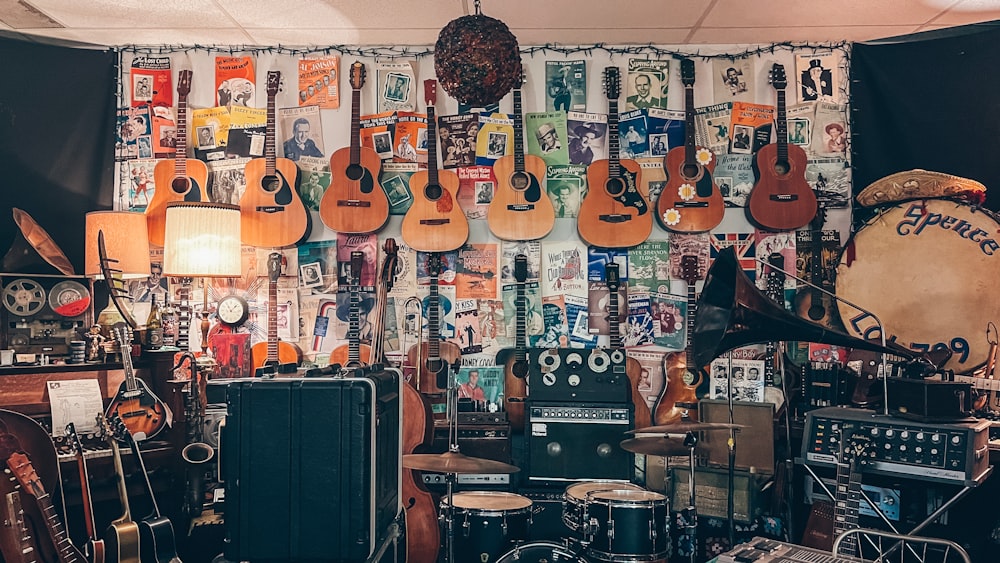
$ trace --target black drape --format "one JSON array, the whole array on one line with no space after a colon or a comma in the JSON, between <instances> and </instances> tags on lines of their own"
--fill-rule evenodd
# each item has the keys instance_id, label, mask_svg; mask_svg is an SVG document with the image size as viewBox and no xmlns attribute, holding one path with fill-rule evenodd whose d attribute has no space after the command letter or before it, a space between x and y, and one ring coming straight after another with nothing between
<instances>
[{"instance_id":1,"label":"black drape","mask_svg":"<svg viewBox=\"0 0 1000 563\"><path fill-rule=\"evenodd\" d=\"M855 194L876 180L895 172L918 168L948 173L977 180L988 186L986 208L1000 210L1000 167L995 152L1000 145L1000 79L995 71L1000 55L1000 20L870 42L854 44L850 66L852 79L852 145Z\"/></svg>"},{"instance_id":2,"label":"black drape","mask_svg":"<svg viewBox=\"0 0 1000 563\"><path fill-rule=\"evenodd\" d=\"M85 211L112 208L113 190L114 142L117 55L113 51L75 48L37 43L0 35L0 258L8 250L18 231L11 214L12 206L25 210L48 232L72 262L78 275L83 273ZM57 273L53 270L29 273Z\"/></svg>"}]
</instances>

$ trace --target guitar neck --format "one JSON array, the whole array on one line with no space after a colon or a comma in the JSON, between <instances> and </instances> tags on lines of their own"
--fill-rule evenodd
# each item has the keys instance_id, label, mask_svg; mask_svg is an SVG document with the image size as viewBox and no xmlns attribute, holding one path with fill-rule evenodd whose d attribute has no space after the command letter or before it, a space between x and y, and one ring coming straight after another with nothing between
<instances>
[{"instance_id":1,"label":"guitar neck","mask_svg":"<svg viewBox=\"0 0 1000 563\"><path fill-rule=\"evenodd\" d=\"M518 282L516 286L515 301L515 311L516 315L515 332L515 361L522 361L526 360L527 354L527 340L526 336L527 330L527 321L525 282Z\"/></svg>"},{"instance_id":2,"label":"guitar neck","mask_svg":"<svg viewBox=\"0 0 1000 563\"><path fill-rule=\"evenodd\" d=\"M778 161L783 163L788 161L788 152L786 108L786 98L785 89L777 89L777 106L776 125L777 157Z\"/></svg>"},{"instance_id":3,"label":"guitar neck","mask_svg":"<svg viewBox=\"0 0 1000 563\"><path fill-rule=\"evenodd\" d=\"M522 101L520 89L515 89L513 95L513 109L514 113L513 117L514 139L514 168L515 172L523 172L525 168L525 163L523 141L523 130Z\"/></svg>"},{"instance_id":4,"label":"guitar neck","mask_svg":"<svg viewBox=\"0 0 1000 563\"><path fill-rule=\"evenodd\" d=\"M58 554L59 563L85 563L81 555L72 543L48 493L43 493L35 497L44 519L49 536Z\"/></svg>"},{"instance_id":5,"label":"guitar neck","mask_svg":"<svg viewBox=\"0 0 1000 563\"><path fill-rule=\"evenodd\" d=\"M86 531L90 540L98 540L92 502L92 498L89 480L89 475L84 454L81 446L77 442L77 450L76 455L81 483L81 491Z\"/></svg>"},{"instance_id":6,"label":"guitar neck","mask_svg":"<svg viewBox=\"0 0 1000 563\"><path fill-rule=\"evenodd\" d=\"M139 467L140 471L144 478L144 482L151 502L152 510L150 518L160 518L161 515L151 483L141 453L138 443L130 436L128 436L128 441Z\"/></svg>"},{"instance_id":7,"label":"guitar neck","mask_svg":"<svg viewBox=\"0 0 1000 563\"><path fill-rule=\"evenodd\" d=\"M34 563L37 555L31 534L26 524L20 498L20 494L17 490L6 494L2 517L7 525L4 533L9 534L10 541L18 546L17 552L12 555L21 556L10 563ZM12 554L4 554L8 557Z\"/></svg>"},{"instance_id":8,"label":"guitar neck","mask_svg":"<svg viewBox=\"0 0 1000 563\"><path fill-rule=\"evenodd\" d=\"M278 312L277 307L277 280L269 281L268 292L268 327L267 350L267 362L275 364L279 362L277 325L277 316Z\"/></svg>"},{"instance_id":9,"label":"guitar neck","mask_svg":"<svg viewBox=\"0 0 1000 563\"><path fill-rule=\"evenodd\" d=\"M180 96L178 102L177 112L176 135L175 170L175 175L182 177L186 176L186 156L187 152L186 145L187 138L186 131L187 96Z\"/></svg>"},{"instance_id":10,"label":"guitar neck","mask_svg":"<svg viewBox=\"0 0 1000 563\"><path fill-rule=\"evenodd\" d=\"M426 132L427 146L428 166L427 170L428 176L428 184L433 185L438 185L437 148L436 119L434 105L427 105L427 127Z\"/></svg>"},{"instance_id":11,"label":"guitar neck","mask_svg":"<svg viewBox=\"0 0 1000 563\"><path fill-rule=\"evenodd\" d=\"M350 296L348 347L348 361L350 365L356 365L361 361L360 354L360 329L361 289L360 285L352 285Z\"/></svg>"},{"instance_id":12,"label":"guitar neck","mask_svg":"<svg viewBox=\"0 0 1000 563\"><path fill-rule=\"evenodd\" d=\"M268 176L274 176L276 171L276 158L275 125L276 119L275 96L269 93L267 101L267 107L266 128L264 154L265 160L265 174Z\"/></svg>"},{"instance_id":13,"label":"guitar neck","mask_svg":"<svg viewBox=\"0 0 1000 563\"><path fill-rule=\"evenodd\" d=\"M853 529L858 528L859 508L860 504L861 482L856 460L849 462L838 461L837 470L836 501L834 511L834 530L833 537L838 537L842 532ZM841 553L852 556L858 556L856 536L851 536L842 541Z\"/></svg>"},{"instance_id":14,"label":"guitar neck","mask_svg":"<svg viewBox=\"0 0 1000 563\"><path fill-rule=\"evenodd\" d=\"M609 177L616 178L621 176L619 157L620 147L618 99L609 99L608 128L608 159Z\"/></svg>"},{"instance_id":15,"label":"guitar neck","mask_svg":"<svg viewBox=\"0 0 1000 563\"><path fill-rule=\"evenodd\" d=\"M622 348L622 341L620 331L619 295L618 288L609 288L609 318L608 318L610 338L610 344L611 348L616 349Z\"/></svg>"},{"instance_id":16,"label":"guitar neck","mask_svg":"<svg viewBox=\"0 0 1000 563\"><path fill-rule=\"evenodd\" d=\"M111 437L109 440L112 451L113 460L115 471L117 476L116 481L119 498L123 512L122 516L112 522L114 523L127 523L132 521L127 489L121 456L120 448L115 438Z\"/></svg>"},{"instance_id":17,"label":"guitar neck","mask_svg":"<svg viewBox=\"0 0 1000 563\"><path fill-rule=\"evenodd\" d=\"M360 163L360 102L361 93L360 89L352 89L352 96L351 121L350 144L350 163L355 165Z\"/></svg>"},{"instance_id":18,"label":"guitar neck","mask_svg":"<svg viewBox=\"0 0 1000 563\"><path fill-rule=\"evenodd\" d=\"M694 366L693 345L693 338L697 301L694 281L687 281L687 303L686 326L686 340L685 354L687 371L696 372L698 367Z\"/></svg>"},{"instance_id":19,"label":"guitar neck","mask_svg":"<svg viewBox=\"0 0 1000 563\"><path fill-rule=\"evenodd\" d=\"M694 89L693 84L685 85L685 164L694 164L696 161L695 120Z\"/></svg>"},{"instance_id":20,"label":"guitar neck","mask_svg":"<svg viewBox=\"0 0 1000 563\"><path fill-rule=\"evenodd\" d=\"M439 327L440 322L439 305L439 281L437 273L431 275L430 282L428 304L428 359L430 361L436 361L440 359L440 350Z\"/></svg>"},{"instance_id":21,"label":"guitar neck","mask_svg":"<svg viewBox=\"0 0 1000 563\"><path fill-rule=\"evenodd\" d=\"M134 371L134 367L132 361L131 351L132 351L131 343L122 339L123 340L120 344L122 357L123 368L125 379L126 388L127 392L137 392L139 388Z\"/></svg>"}]
</instances>

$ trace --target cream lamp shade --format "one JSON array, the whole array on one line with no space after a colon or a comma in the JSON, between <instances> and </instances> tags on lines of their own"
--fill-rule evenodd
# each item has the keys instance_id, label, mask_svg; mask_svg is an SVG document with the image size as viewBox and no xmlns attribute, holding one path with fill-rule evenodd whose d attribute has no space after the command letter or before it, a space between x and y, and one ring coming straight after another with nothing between
<instances>
[{"instance_id":1,"label":"cream lamp shade","mask_svg":"<svg viewBox=\"0 0 1000 563\"><path fill-rule=\"evenodd\" d=\"M107 257L117 261L111 264L113 268L122 272L122 278L131 279L150 277L150 252L148 239L147 220L143 212L109 211L95 211L87 213L85 219L85 275L95 279L103 279L98 248L98 234L103 232Z\"/></svg>"},{"instance_id":2,"label":"cream lamp shade","mask_svg":"<svg viewBox=\"0 0 1000 563\"><path fill-rule=\"evenodd\" d=\"M240 208L234 205L203 202L175 202L167 205L165 212L165 235L163 268L166 275L184 277L237 277L241 275L241 249Z\"/></svg>"}]
</instances>

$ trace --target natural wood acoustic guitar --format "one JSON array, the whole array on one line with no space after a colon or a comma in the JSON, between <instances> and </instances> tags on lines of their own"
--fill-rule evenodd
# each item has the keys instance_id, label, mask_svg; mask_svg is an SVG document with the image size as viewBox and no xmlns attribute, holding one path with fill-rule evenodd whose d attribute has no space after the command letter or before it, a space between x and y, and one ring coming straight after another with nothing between
<instances>
[{"instance_id":1,"label":"natural wood acoustic guitar","mask_svg":"<svg viewBox=\"0 0 1000 563\"><path fill-rule=\"evenodd\" d=\"M350 259L350 284L348 288L349 296L349 328L347 336L348 343L337 347L330 353L330 364L338 364L345 368L355 368L369 365L372 351L371 346L361 343L361 304L362 300L361 275L363 265L364 255L361 251L352 251ZM378 337L377 333L373 338Z\"/></svg>"},{"instance_id":2,"label":"natural wood acoustic guitar","mask_svg":"<svg viewBox=\"0 0 1000 563\"><path fill-rule=\"evenodd\" d=\"M280 371L292 370L302 362L302 351L295 343L281 341L278 337L277 283L282 271L283 257L280 253L270 253L267 264L269 282L268 289L268 305L267 312L268 320L267 341L255 344L251 349L251 358L253 367L258 371L264 368L276 368Z\"/></svg>"},{"instance_id":3,"label":"natural wood acoustic guitar","mask_svg":"<svg viewBox=\"0 0 1000 563\"><path fill-rule=\"evenodd\" d=\"M416 367L419 375L417 385L419 391L426 394L441 393L447 391L448 368L461 358L461 349L453 342L440 340L440 309L439 276L443 266L441 255L437 253L429 253L427 267L430 277L429 295L424 303L424 307L428 325L426 341L415 344L408 350L406 365Z\"/></svg>"},{"instance_id":4,"label":"natural wood acoustic guitar","mask_svg":"<svg viewBox=\"0 0 1000 563\"><path fill-rule=\"evenodd\" d=\"M696 282L702 278L702 266L698 255L688 254L680 258L681 277L687 284L686 339L685 351L668 353L664 357L665 388L658 399L653 412L653 421L655 425L671 424L679 421L686 414L693 420L697 419L698 396L695 391L704 378L704 373L699 367L694 365L693 336L697 298L695 288Z\"/></svg>"},{"instance_id":5,"label":"natural wood acoustic guitar","mask_svg":"<svg viewBox=\"0 0 1000 563\"><path fill-rule=\"evenodd\" d=\"M609 290L608 315L611 356L614 363L621 363L615 359L620 356L624 358L626 374L630 382L631 398L634 407L635 417L634 429L638 430L651 426L652 420L651 412L647 402L638 392L638 385L642 375L643 368L636 359L628 357L626 349L623 345L620 330L619 291L620 285L619 264L609 261L605 266L605 279Z\"/></svg>"},{"instance_id":6,"label":"natural wood acoustic guitar","mask_svg":"<svg viewBox=\"0 0 1000 563\"><path fill-rule=\"evenodd\" d=\"M519 254L514 258L515 298L515 348L502 350L497 354L496 363L504 365L504 393L507 403L506 410L512 431L519 434L524 431L525 411L525 402L527 398L527 386L526 381L529 371L529 364L527 340L527 322L525 288L527 277L527 255Z\"/></svg>"}]
</instances>

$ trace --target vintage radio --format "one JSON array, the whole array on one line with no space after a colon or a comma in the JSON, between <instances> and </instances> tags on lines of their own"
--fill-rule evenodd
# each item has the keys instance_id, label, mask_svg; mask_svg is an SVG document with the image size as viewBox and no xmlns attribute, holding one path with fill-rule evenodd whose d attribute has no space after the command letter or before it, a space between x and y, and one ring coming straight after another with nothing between
<instances>
[{"instance_id":1,"label":"vintage radio","mask_svg":"<svg viewBox=\"0 0 1000 563\"><path fill-rule=\"evenodd\" d=\"M17 355L29 355L70 356L70 341L83 340L83 335L93 322L93 285L91 279L80 276L45 275L37 274L9 274L0 274L0 289L3 306L0 310L0 345L5 349L13 349Z\"/></svg>"}]
</instances>

